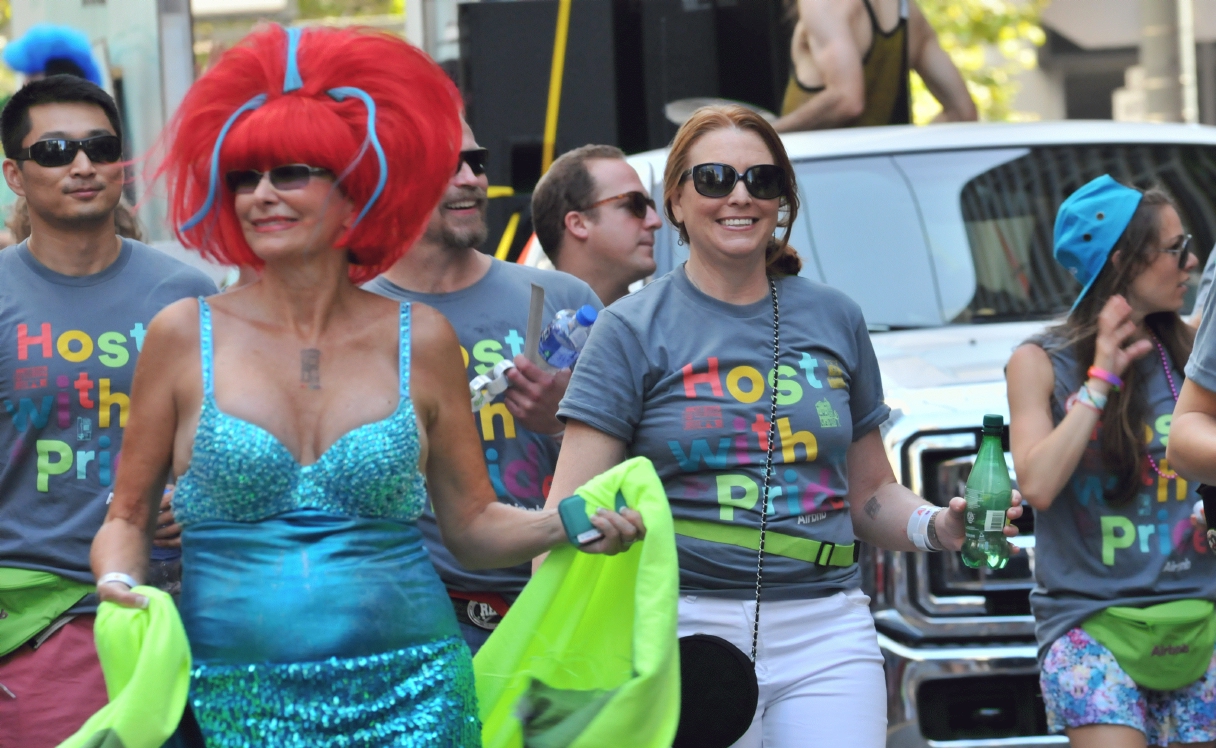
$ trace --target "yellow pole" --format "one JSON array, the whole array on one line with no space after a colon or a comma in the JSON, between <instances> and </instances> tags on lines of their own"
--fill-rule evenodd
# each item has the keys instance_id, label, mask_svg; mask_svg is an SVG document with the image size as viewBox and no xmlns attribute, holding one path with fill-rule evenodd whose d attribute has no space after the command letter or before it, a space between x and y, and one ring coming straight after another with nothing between
<instances>
[{"instance_id":1,"label":"yellow pole","mask_svg":"<svg viewBox=\"0 0 1216 748\"><path fill-rule=\"evenodd\" d=\"M558 15L553 52L543 144L541 171L543 176L551 165L554 159L555 145L568 34L571 5L571 0L558 0Z\"/></svg>"},{"instance_id":2,"label":"yellow pole","mask_svg":"<svg viewBox=\"0 0 1216 748\"><path fill-rule=\"evenodd\" d=\"M497 249L495 253L495 258L501 260L506 260L515 236L520 220L521 214L518 212L512 214L501 238Z\"/></svg>"}]
</instances>

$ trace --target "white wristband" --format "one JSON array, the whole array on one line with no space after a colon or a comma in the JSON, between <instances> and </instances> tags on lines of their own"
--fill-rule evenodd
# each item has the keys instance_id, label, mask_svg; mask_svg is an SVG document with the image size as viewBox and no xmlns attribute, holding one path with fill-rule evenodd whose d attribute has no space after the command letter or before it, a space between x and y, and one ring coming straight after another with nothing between
<instances>
[{"instance_id":1,"label":"white wristband","mask_svg":"<svg viewBox=\"0 0 1216 748\"><path fill-rule=\"evenodd\" d=\"M907 535L909 539L918 550L927 552L937 550L928 543L928 527L935 513L934 508L925 504L917 507L909 518L907 529Z\"/></svg>"},{"instance_id":2,"label":"white wristband","mask_svg":"<svg viewBox=\"0 0 1216 748\"><path fill-rule=\"evenodd\" d=\"M127 574L119 572L111 572L102 576L97 583L98 587L111 582L117 582L125 585L132 589L140 584L133 577Z\"/></svg>"}]
</instances>

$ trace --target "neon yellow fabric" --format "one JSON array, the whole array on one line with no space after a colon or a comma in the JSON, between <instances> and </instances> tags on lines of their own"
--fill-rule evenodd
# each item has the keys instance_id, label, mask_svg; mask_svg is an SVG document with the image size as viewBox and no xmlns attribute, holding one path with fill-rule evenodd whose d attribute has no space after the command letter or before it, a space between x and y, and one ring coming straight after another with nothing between
<instances>
[{"instance_id":1,"label":"neon yellow fabric","mask_svg":"<svg viewBox=\"0 0 1216 748\"><path fill-rule=\"evenodd\" d=\"M522 748L529 730L528 746L561 745L576 748L669 748L674 737L679 715L680 691L677 634L678 568L671 514L662 485L649 460L638 456L596 477L576 492L587 501L587 512L613 507L619 490L628 506L642 513L648 536L627 552L612 557L582 553L568 545L552 551L474 660L484 748ZM560 725L543 729L545 708L566 714ZM520 718L521 705L543 715L526 726Z\"/></svg>"},{"instance_id":2,"label":"neon yellow fabric","mask_svg":"<svg viewBox=\"0 0 1216 748\"><path fill-rule=\"evenodd\" d=\"M86 748L115 745L124 748L159 748L175 732L184 710L189 684L191 661L189 648L184 629L172 599L167 593L151 587L141 586L133 590L149 599L148 609L132 609L105 602L100 605L94 626L95 639L110 702L92 717L73 735L61 744L59 748Z\"/></svg>"},{"instance_id":3,"label":"neon yellow fabric","mask_svg":"<svg viewBox=\"0 0 1216 748\"><path fill-rule=\"evenodd\" d=\"M765 552L824 566L850 566L854 561L855 543L844 546L791 536L770 530L766 532ZM674 529L676 534L708 541L734 545L758 551L760 534L758 529L734 526L713 522L693 520L674 520Z\"/></svg>"}]
</instances>

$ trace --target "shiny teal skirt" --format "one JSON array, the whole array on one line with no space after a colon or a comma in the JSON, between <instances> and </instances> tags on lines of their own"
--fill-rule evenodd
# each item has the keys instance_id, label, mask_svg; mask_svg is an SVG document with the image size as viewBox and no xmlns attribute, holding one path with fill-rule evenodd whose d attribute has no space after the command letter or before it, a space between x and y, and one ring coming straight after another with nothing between
<instances>
[{"instance_id":1,"label":"shiny teal skirt","mask_svg":"<svg viewBox=\"0 0 1216 748\"><path fill-rule=\"evenodd\" d=\"M447 593L435 572L417 527L413 523L355 518L302 509L254 523L204 521L190 525L183 531L183 574L181 610L194 661L189 702L209 747L480 746L480 736L470 654L460 635Z\"/></svg>"}]
</instances>

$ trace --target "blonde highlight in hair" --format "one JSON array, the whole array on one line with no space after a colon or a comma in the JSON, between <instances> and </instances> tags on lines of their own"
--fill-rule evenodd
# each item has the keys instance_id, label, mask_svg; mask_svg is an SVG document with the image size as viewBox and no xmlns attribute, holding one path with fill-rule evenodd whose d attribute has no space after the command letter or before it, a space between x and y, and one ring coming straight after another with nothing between
<instances>
[{"instance_id":1,"label":"blonde highlight in hair","mask_svg":"<svg viewBox=\"0 0 1216 748\"><path fill-rule=\"evenodd\" d=\"M677 229L682 240L688 243L688 235L683 224L676 220L672 207L673 199L682 186L684 175L693 165L688 163L690 150L694 144L707 134L722 129L734 129L753 132L765 143L776 165L781 168L785 176L780 208L783 215L779 218L777 226L785 230L780 237L770 237L766 250L766 269L769 274L797 275L803 266L797 253L788 243L799 206L799 200L793 168L780 137L770 124L758 114L744 107L735 105L706 106L696 110L677 132L670 146L664 176L663 208L668 221Z\"/></svg>"}]
</instances>

